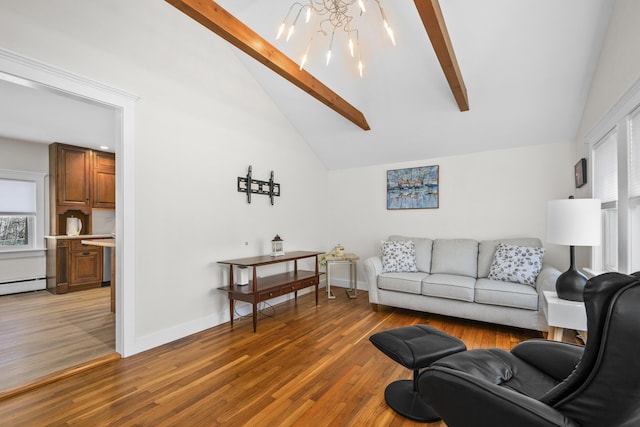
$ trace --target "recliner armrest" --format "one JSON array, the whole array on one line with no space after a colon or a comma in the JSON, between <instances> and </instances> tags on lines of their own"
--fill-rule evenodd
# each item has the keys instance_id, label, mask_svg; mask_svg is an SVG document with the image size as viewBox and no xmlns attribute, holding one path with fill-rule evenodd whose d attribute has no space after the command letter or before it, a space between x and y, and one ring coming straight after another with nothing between
<instances>
[{"instance_id":1,"label":"recliner armrest","mask_svg":"<svg viewBox=\"0 0 640 427\"><path fill-rule=\"evenodd\" d=\"M553 426L578 427L576 423L564 416L561 412L539 401L511 390L474 377L466 373L443 367L431 367L422 372L419 378L419 393L422 399L431 406L449 426L464 427L464 426L475 427L516 426L521 427L549 427Z\"/></svg>"},{"instance_id":2,"label":"recliner armrest","mask_svg":"<svg viewBox=\"0 0 640 427\"><path fill-rule=\"evenodd\" d=\"M523 342L515 346L511 351L512 354L532 365L558 381L562 381L568 377L575 368L582 356L584 351L584 347L580 345L540 339L532 339Z\"/></svg>"}]
</instances>

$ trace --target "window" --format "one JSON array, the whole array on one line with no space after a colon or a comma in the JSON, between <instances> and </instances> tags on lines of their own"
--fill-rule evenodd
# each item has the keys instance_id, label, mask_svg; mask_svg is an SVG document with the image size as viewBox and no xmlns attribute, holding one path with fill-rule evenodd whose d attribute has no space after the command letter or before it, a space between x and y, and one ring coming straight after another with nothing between
<instances>
[{"instance_id":1,"label":"window","mask_svg":"<svg viewBox=\"0 0 640 427\"><path fill-rule=\"evenodd\" d=\"M618 253L617 249L618 243L618 179L617 156L617 132L613 131L595 145L593 152L593 196L602 201L602 244L595 252L596 269L602 271L618 271Z\"/></svg>"},{"instance_id":2,"label":"window","mask_svg":"<svg viewBox=\"0 0 640 427\"><path fill-rule=\"evenodd\" d=\"M46 195L44 183L45 175L38 173L0 170L0 252L11 252L21 250L42 250L44 246L45 222L45 199Z\"/></svg>"},{"instance_id":3,"label":"window","mask_svg":"<svg viewBox=\"0 0 640 427\"><path fill-rule=\"evenodd\" d=\"M630 228L629 233L631 237L630 248L630 271L640 271L640 106L631 116L629 122L629 151L628 155L629 161L629 216Z\"/></svg>"},{"instance_id":4,"label":"window","mask_svg":"<svg viewBox=\"0 0 640 427\"><path fill-rule=\"evenodd\" d=\"M591 161L592 167L593 197L602 200L602 245L593 249L593 269L599 271L618 271L626 273L640 270L640 79L619 102L602 120L587 137L592 143Z\"/></svg>"}]
</instances>

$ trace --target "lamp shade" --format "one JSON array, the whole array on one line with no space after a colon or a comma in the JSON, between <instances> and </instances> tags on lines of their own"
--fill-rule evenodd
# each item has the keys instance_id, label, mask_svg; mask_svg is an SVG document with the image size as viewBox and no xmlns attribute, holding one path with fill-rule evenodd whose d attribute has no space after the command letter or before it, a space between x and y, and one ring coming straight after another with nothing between
<instances>
[{"instance_id":1,"label":"lamp shade","mask_svg":"<svg viewBox=\"0 0 640 427\"><path fill-rule=\"evenodd\" d=\"M596 246L600 245L601 239L601 202L597 199L564 199L548 201L547 206L546 240L549 243L572 246Z\"/></svg>"}]
</instances>

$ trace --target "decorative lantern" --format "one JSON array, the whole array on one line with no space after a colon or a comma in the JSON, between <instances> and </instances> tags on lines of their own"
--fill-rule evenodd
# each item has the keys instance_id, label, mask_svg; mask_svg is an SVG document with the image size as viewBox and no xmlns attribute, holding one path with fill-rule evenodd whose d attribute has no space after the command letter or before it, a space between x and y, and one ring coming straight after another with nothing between
<instances>
[{"instance_id":1,"label":"decorative lantern","mask_svg":"<svg viewBox=\"0 0 640 427\"><path fill-rule=\"evenodd\" d=\"M285 255L283 241L280 237L279 235L276 235L271 242L272 250L272 252L271 256L281 256Z\"/></svg>"}]
</instances>

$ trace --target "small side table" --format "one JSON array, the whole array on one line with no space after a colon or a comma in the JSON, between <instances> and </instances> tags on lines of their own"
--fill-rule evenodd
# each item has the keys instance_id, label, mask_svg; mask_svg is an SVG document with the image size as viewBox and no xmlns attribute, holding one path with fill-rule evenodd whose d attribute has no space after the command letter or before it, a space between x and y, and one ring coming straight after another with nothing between
<instances>
[{"instance_id":1,"label":"small side table","mask_svg":"<svg viewBox=\"0 0 640 427\"><path fill-rule=\"evenodd\" d=\"M571 329L579 331L584 341L586 341L587 335L587 322L585 306L583 302L565 300L558 298L556 292L548 291L544 291L544 296L547 303L547 309L545 313L549 327L548 337L555 341L562 341L562 338L564 329Z\"/></svg>"},{"instance_id":2,"label":"small side table","mask_svg":"<svg viewBox=\"0 0 640 427\"><path fill-rule=\"evenodd\" d=\"M330 255L326 256L326 276L328 299L335 299L335 295L331 292L331 266L337 264L346 264L350 266L350 274L349 289L346 290L347 295L351 300L357 298L357 262L359 258L356 254L350 253L346 253L340 256Z\"/></svg>"}]
</instances>

